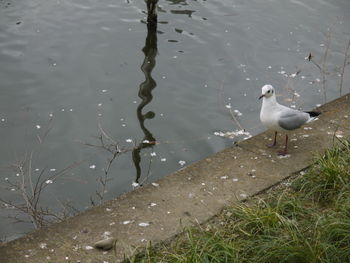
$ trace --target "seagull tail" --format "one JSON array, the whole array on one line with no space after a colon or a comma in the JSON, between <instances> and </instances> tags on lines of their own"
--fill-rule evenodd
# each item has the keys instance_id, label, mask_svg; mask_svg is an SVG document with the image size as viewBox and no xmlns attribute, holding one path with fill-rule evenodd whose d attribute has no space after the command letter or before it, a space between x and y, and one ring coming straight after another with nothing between
<instances>
[{"instance_id":1,"label":"seagull tail","mask_svg":"<svg viewBox=\"0 0 350 263\"><path fill-rule=\"evenodd\" d=\"M317 120L317 116L318 116L322 113L318 112L310 111L308 112L304 112L307 113L308 113L310 117L310 118L307 122L307 123L311 122L315 120Z\"/></svg>"},{"instance_id":2,"label":"seagull tail","mask_svg":"<svg viewBox=\"0 0 350 263\"><path fill-rule=\"evenodd\" d=\"M305 112L309 114L311 118L314 118L320 115L321 113L320 112L308 111L309 112Z\"/></svg>"}]
</instances>

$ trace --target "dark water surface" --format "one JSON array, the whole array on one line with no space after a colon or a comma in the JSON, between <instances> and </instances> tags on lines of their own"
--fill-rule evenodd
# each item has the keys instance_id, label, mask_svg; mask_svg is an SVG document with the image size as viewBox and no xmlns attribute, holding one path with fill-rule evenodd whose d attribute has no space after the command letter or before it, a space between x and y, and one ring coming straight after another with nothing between
<instances>
[{"instance_id":1,"label":"dark water surface","mask_svg":"<svg viewBox=\"0 0 350 263\"><path fill-rule=\"evenodd\" d=\"M245 128L252 136L264 130L259 120L260 103L257 99L261 85L272 83L280 95L279 100L285 104L309 109L339 96L339 68L343 63L345 46L350 37L350 2L346 0L313 0L307 1L289 0L252 1L222 0L199 1L187 0L159 1L159 21L157 33L147 32L145 21L145 5L144 1L108 0L95 1L89 0L0 0L0 164L2 168L0 175L1 198L16 204L23 204L20 191L7 182L15 183L22 177L16 165L27 159L24 173L31 171L34 181L41 172L47 186L43 192L41 204L55 211L62 211L63 204L68 202L80 211L100 201L96 193L104 190L98 178L103 177L112 154L103 149L86 145L99 143L98 137L102 130L120 144L120 149L134 149L119 156L113 162L108 173L108 181L104 197L105 201L131 190L138 184L149 183L182 167L232 145L233 140L217 136L221 132L234 131ZM32 229L32 224L12 224L8 216L18 215L13 208L1 209L0 238L11 240ZM326 65L328 69L326 95L321 84L322 79L317 68L304 58L311 52L320 64L327 46L327 33L331 31L330 44ZM53 181L48 178L75 162L85 161ZM343 93L349 92L349 71L345 71ZM230 111L236 116L239 123L232 121ZM19 219L27 220L27 217L19 215ZM245 134L234 140L246 138ZM299 71L298 76L291 75Z\"/></svg>"}]
</instances>

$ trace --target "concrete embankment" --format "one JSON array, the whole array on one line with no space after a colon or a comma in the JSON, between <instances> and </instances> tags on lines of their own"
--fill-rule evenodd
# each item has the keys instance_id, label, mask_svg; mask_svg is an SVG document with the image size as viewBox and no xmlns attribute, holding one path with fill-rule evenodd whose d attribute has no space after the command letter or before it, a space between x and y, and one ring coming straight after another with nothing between
<instances>
[{"instance_id":1,"label":"concrete embankment","mask_svg":"<svg viewBox=\"0 0 350 263\"><path fill-rule=\"evenodd\" d=\"M0 262L36 262L120 262L125 254L133 253L133 247L145 246L149 240L153 243L170 238L181 231L182 227L191 224L204 222L220 212L223 207L246 198L274 185L294 173L306 168L312 163L314 153L321 152L330 147L341 137L350 137L350 94L341 98L324 105L318 109L322 114L318 120L298 130L290 136L290 155L280 159L276 154L276 149L267 148L268 139L272 136L271 132L265 132L193 164L159 180L156 185L150 184L93 208L67 220L33 232L19 239L10 242L0 247ZM105 237L113 237L117 238L115 251L103 252L92 248L93 244ZM281 144L284 138L279 137Z\"/></svg>"}]
</instances>

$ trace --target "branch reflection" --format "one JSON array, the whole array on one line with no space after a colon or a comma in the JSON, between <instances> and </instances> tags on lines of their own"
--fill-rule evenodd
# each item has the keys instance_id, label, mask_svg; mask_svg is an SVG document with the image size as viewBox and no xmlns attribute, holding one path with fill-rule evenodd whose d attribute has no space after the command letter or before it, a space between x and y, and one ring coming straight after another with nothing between
<instances>
[{"instance_id":1,"label":"branch reflection","mask_svg":"<svg viewBox=\"0 0 350 263\"><path fill-rule=\"evenodd\" d=\"M157 29L156 24L152 24L148 23L147 26L147 35L144 48L142 50L145 56L145 57L141 66L141 69L145 76L145 80L140 84L139 89L138 95L141 99L141 102L137 108L137 115L140 126L144 134L143 140L133 149L132 153L132 157L136 170L136 182L140 184L140 178L142 173L141 166L141 153L142 149L152 147L155 145L156 141L151 132L146 128L145 124L145 120L154 118L155 114L153 111L143 112L144 107L150 103L153 100L152 91L156 86L156 81L152 78L151 74L156 64L157 48Z\"/></svg>"}]
</instances>

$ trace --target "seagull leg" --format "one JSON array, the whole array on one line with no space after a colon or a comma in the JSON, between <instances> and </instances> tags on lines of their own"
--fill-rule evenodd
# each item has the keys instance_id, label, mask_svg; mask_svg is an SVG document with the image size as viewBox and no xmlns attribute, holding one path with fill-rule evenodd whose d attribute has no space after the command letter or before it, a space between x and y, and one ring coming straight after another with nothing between
<instances>
[{"instance_id":1,"label":"seagull leg","mask_svg":"<svg viewBox=\"0 0 350 263\"><path fill-rule=\"evenodd\" d=\"M277 144L276 137L277 139L277 132L276 130L274 136L274 140L273 144L268 144L267 147L272 148L276 146Z\"/></svg>"},{"instance_id":2,"label":"seagull leg","mask_svg":"<svg viewBox=\"0 0 350 263\"><path fill-rule=\"evenodd\" d=\"M288 136L286 133L285 145L284 150L278 152L278 156L279 155L283 156L287 154L287 148L288 140Z\"/></svg>"}]
</instances>

